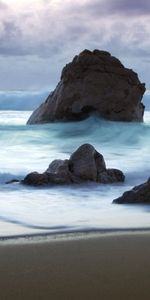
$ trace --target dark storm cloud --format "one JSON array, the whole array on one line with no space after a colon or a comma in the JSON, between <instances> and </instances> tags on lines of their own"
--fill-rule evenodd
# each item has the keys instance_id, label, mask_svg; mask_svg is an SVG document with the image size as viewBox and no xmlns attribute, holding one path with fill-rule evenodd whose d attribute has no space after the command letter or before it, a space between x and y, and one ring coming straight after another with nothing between
<instances>
[{"instance_id":1,"label":"dark storm cloud","mask_svg":"<svg viewBox=\"0 0 150 300\"><path fill-rule=\"evenodd\" d=\"M144 15L150 14L150 1L148 0L115 0L111 0L110 5L111 8L114 13L116 11L125 14L130 14L141 15L146 14Z\"/></svg>"},{"instance_id":2,"label":"dark storm cloud","mask_svg":"<svg viewBox=\"0 0 150 300\"><path fill-rule=\"evenodd\" d=\"M86 10L88 14L94 15L105 16L109 16L117 14L126 15L126 17L129 17L131 15L135 15L139 16L142 15L146 15L150 14L150 1L148 0L107 0L109 1L104 0L98 1L100 0L93 0L91 4L91 1L89 1L85 4L87 5L82 5L80 9Z\"/></svg>"}]
</instances>

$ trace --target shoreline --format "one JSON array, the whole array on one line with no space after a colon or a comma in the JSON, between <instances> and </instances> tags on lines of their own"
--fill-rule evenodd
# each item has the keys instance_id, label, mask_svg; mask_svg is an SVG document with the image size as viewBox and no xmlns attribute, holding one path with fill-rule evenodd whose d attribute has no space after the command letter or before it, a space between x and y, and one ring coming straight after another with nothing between
<instances>
[{"instance_id":1,"label":"shoreline","mask_svg":"<svg viewBox=\"0 0 150 300\"><path fill-rule=\"evenodd\" d=\"M82 230L84 229L78 230L71 230L60 232L42 232L22 234L8 235L4 236L0 236L0 246L2 242L17 243L31 243L33 242L38 243L38 242L42 243L54 241L61 241L86 239L106 237L111 236L128 235L132 235L141 234L139 235L146 234L150 234L150 227L145 227L147 228L119 228L105 229L107 228L101 229L88 229Z\"/></svg>"}]
</instances>

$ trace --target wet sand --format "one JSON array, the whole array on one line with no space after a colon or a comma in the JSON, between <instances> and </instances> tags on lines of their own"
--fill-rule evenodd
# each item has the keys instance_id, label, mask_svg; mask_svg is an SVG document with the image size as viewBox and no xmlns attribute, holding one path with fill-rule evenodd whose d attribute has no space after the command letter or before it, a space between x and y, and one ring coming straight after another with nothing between
<instances>
[{"instance_id":1,"label":"wet sand","mask_svg":"<svg viewBox=\"0 0 150 300\"><path fill-rule=\"evenodd\" d=\"M0 300L12 299L17 300L50 300L54 300L58 299L63 300L119 300L150 300L150 232L127 232L129 233L89 234L76 236L56 237L47 237L1 241L0 244Z\"/></svg>"}]
</instances>

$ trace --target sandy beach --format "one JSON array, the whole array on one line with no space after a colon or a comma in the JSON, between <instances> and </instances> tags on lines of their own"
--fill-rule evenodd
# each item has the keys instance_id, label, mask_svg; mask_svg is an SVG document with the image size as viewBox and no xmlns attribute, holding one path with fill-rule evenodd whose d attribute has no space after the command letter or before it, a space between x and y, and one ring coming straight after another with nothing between
<instances>
[{"instance_id":1,"label":"sandy beach","mask_svg":"<svg viewBox=\"0 0 150 300\"><path fill-rule=\"evenodd\" d=\"M129 299L150 300L150 262L149 258L150 242L150 232L126 232L128 233L88 234L76 236L54 237L27 238L10 240L4 240L0 242L0 264L1 268L0 277L0 300L12 299L19 300L29 299L44 300L50 299L54 300L59 299L64 300L77 299L81 299L98 300L96 299L118 300Z\"/></svg>"}]
</instances>

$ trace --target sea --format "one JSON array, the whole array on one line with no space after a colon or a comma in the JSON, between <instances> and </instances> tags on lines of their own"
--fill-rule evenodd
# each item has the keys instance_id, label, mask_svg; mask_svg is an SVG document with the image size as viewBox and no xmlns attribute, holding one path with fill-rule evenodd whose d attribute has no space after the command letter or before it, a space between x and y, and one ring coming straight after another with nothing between
<instances>
[{"instance_id":1,"label":"sea","mask_svg":"<svg viewBox=\"0 0 150 300\"><path fill-rule=\"evenodd\" d=\"M83 232L113 230L140 229L148 229L150 226L150 206L146 205L122 205L112 204L113 199L117 198L125 191L129 190L134 186L138 185L146 181L150 175L150 113L149 106L150 94L146 93L145 102L147 104L143 123L130 123L106 121L93 116L81 122L55 123L40 125L25 125L33 110L46 96L49 92L9 92L5 91L0 93L0 238L16 236L40 234L51 234L71 232ZM33 187L24 186L18 183L12 184L6 184L7 181L14 179L23 179L28 173L33 171L44 172L47 168L52 160L57 159L67 159L82 143L91 143L104 157L108 168L119 168L124 172L126 179L124 183L111 184L107 185L102 184L90 183L61 186Z\"/></svg>"}]
</instances>

